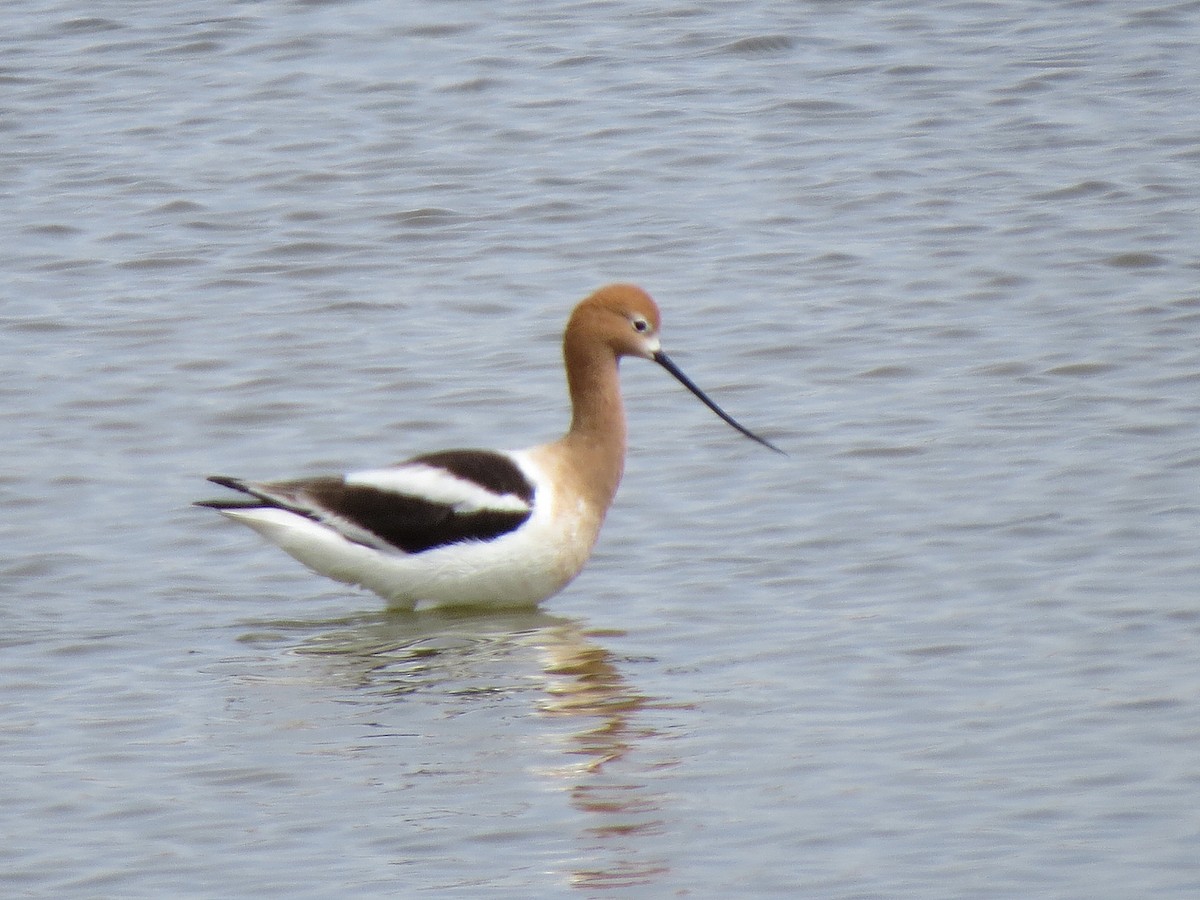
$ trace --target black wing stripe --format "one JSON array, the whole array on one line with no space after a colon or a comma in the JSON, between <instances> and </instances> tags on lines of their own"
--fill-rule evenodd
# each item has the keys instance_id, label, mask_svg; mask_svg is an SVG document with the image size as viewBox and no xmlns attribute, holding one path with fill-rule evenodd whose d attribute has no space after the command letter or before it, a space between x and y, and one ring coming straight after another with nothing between
<instances>
[{"instance_id":1,"label":"black wing stripe","mask_svg":"<svg viewBox=\"0 0 1200 900\"><path fill-rule=\"evenodd\" d=\"M448 450L415 457L408 462L441 468L458 478L475 483L497 495L515 495L529 505L533 504L535 489L516 463L506 455L482 450Z\"/></svg>"},{"instance_id":2,"label":"black wing stripe","mask_svg":"<svg viewBox=\"0 0 1200 900\"><path fill-rule=\"evenodd\" d=\"M456 513L450 506L367 486L324 482L305 486L303 494L318 506L310 514L322 519L325 511L371 533L406 553L417 553L458 542L491 540L516 529L530 517L531 511L482 510L471 513Z\"/></svg>"}]
</instances>

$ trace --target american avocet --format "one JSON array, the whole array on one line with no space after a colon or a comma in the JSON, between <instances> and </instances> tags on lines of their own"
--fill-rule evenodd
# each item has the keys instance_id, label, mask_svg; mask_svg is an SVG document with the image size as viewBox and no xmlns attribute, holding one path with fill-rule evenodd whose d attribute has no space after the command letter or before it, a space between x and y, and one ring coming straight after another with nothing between
<instances>
[{"instance_id":1,"label":"american avocet","mask_svg":"<svg viewBox=\"0 0 1200 900\"><path fill-rule=\"evenodd\" d=\"M394 608L452 606L531 607L560 590L579 573L589 556L622 476L626 444L626 423L619 389L618 360L627 355L656 361L733 428L777 453L781 450L736 422L695 385L660 349L660 311L648 294L633 285L616 284L598 290L575 307L564 332L563 351L573 417L566 435L554 442L519 451L452 450L422 455L393 466L337 476L257 483L217 475L208 480L246 494L246 498L200 502L252 528L318 573L377 592Z\"/></svg>"}]
</instances>

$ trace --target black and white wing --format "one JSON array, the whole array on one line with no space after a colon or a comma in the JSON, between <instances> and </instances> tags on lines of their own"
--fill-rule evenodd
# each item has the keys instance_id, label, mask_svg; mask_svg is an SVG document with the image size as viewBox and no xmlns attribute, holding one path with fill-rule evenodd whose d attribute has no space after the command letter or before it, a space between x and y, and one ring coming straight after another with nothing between
<instances>
[{"instance_id":1,"label":"black and white wing","mask_svg":"<svg viewBox=\"0 0 1200 900\"><path fill-rule=\"evenodd\" d=\"M420 456L394 466L337 476L257 483L219 475L208 480L248 495L234 500L212 500L198 504L222 510L278 509L309 519L355 543L385 551L415 554L464 541L491 541L519 528L532 514L536 489L514 458L507 453L475 450L452 450Z\"/></svg>"}]
</instances>

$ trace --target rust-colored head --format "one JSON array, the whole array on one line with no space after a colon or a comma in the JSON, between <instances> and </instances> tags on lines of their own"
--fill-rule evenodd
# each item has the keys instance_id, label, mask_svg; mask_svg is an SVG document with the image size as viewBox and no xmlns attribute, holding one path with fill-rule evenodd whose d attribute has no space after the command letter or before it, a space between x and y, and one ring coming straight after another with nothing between
<instances>
[{"instance_id":1,"label":"rust-colored head","mask_svg":"<svg viewBox=\"0 0 1200 900\"><path fill-rule=\"evenodd\" d=\"M635 356L650 359L660 350L658 334L661 322L660 311L652 298L642 289L631 284L611 284L596 291L577 305L568 322L565 338L568 347L577 342L594 346L598 344L607 347L616 357Z\"/></svg>"}]
</instances>

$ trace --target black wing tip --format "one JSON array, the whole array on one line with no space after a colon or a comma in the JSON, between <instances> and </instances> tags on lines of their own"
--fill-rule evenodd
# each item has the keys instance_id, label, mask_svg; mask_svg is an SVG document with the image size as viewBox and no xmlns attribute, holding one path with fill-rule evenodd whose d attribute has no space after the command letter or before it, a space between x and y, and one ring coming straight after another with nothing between
<instances>
[{"instance_id":1,"label":"black wing tip","mask_svg":"<svg viewBox=\"0 0 1200 900\"><path fill-rule=\"evenodd\" d=\"M214 509L218 510L254 508L263 506L261 499L250 499L238 498L225 500L221 499L197 501L193 503L194 506ZM209 482L246 494L254 495L241 479L220 475L206 477Z\"/></svg>"},{"instance_id":2,"label":"black wing tip","mask_svg":"<svg viewBox=\"0 0 1200 900\"><path fill-rule=\"evenodd\" d=\"M209 482L244 493L251 493L247 487L242 479L226 476L216 475L206 477Z\"/></svg>"},{"instance_id":3,"label":"black wing tip","mask_svg":"<svg viewBox=\"0 0 1200 900\"><path fill-rule=\"evenodd\" d=\"M220 511L236 509L248 509L261 508L265 505L260 501L254 500L206 500L193 502L192 506L214 509Z\"/></svg>"}]
</instances>

